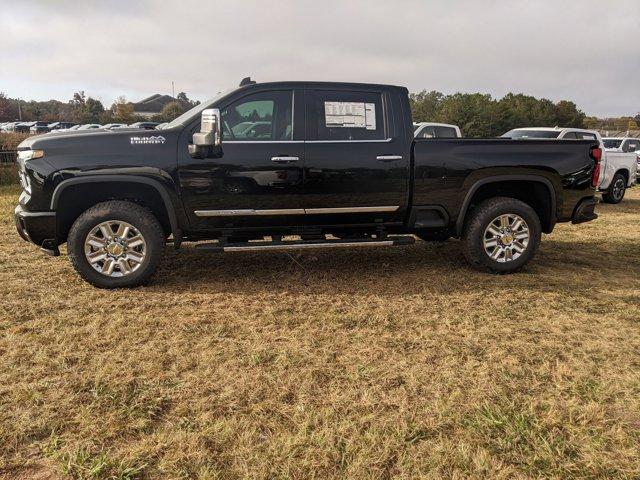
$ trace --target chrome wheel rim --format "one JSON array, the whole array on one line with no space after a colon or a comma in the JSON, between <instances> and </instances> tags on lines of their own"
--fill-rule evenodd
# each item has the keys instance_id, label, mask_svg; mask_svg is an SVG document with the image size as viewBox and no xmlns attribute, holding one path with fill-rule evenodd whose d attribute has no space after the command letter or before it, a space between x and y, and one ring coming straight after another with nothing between
<instances>
[{"instance_id":1,"label":"chrome wheel rim","mask_svg":"<svg viewBox=\"0 0 640 480\"><path fill-rule=\"evenodd\" d=\"M515 214L504 214L497 217L489 223L484 233L483 244L486 254L493 260L500 263L505 263L517 260L525 251L530 241L530 234L528 226L524 219Z\"/></svg>"},{"instance_id":2,"label":"chrome wheel rim","mask_svg":"<svg viewBox=\"0 0 640 480\"><path fill-rule=\"evenodd\" d=\"M146 254L146 242L139 230L129 223L118 220L109 220L99 224L90 231L85 240L84 245L85 256L90 265L98 272L109 277L122 277L132 274L143 264Z\"/></svg>"},{"instance_id":3,"label":"chrome wheel rim","mask_svg":"<svg viewBox=\"0 0 640 480\"><path fill-rule=\"evenodd\" d=\"M613 187L613 195L616 200L621 199L624 191L625 184L624 180L619 178L615 183Z\"/></svg>"}]
</instances>

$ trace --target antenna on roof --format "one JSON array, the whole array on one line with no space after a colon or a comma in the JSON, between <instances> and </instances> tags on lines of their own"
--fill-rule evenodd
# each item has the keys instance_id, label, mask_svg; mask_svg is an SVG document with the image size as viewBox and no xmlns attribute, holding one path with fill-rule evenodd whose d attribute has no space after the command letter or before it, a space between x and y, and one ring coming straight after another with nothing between
<instances>
[{"instance_id":1,"label":"antenna on roof","mask_svg":"<svg viewBox=\"0 0 640 480\"><path fill-rule=\"evenodd\" d=\"M241 87L244 86L254 84L256 84L257 83L250 78L252 77L246 77L242 79L239 86Z\"/></svg>"}]
</instances>

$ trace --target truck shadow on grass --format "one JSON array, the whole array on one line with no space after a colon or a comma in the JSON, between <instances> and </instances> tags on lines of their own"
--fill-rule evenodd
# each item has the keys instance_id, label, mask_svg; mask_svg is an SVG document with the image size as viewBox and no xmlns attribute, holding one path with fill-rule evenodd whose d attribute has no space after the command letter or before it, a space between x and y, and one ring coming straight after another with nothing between
<instances>
[{"instance_id":1,"label":"truck shadow on grass","mask_svg":"<svg viewBox=\"0 0 640 480\"><path fill-rule=\"evenodd\" d=\"M623 243L560 242L546 239L531 263L518 273L509 275L497 275L474 269L466 263L457 240L439 244L419 242L413 246L378 249L374 248L360 248L333 250L264 252L207 253L188 246L179 252L169 251L150 288L180 292L187 289L191 292L214 293L245 293L249 295L258 293L337 294L362 293L386 296L421 294L426 291L444 294L451 292L521 287L539 290L592 288L606 283L633 282L640 276L640 260L630 254L628 246Z\"/></svg>"}]
</instances>

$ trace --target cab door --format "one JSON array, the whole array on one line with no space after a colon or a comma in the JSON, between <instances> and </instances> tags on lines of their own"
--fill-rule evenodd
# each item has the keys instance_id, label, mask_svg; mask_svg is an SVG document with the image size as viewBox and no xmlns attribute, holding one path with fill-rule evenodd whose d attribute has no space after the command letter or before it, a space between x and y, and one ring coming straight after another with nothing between
<instances>
[{"instance_id":1,"label":"cab door","mask_svg":"<svg viewBox=\"0 0 640 480\"><path fill-rule=\"evenodd\" d=\"M188 145L194 132L199 131L199 122L183 134L178 146L178 162L179 180L185 207L193 228L203 230L255 227L296 223L296 218L304 216L302 193L303 189L304 146L303 90L278 89L242 92L219 105L223 130L221 154L215 158L193 159L188 155Z\"/></svg>"},{"instance_id":2,"label":"cab door","mask_svg":"<svg viewBox=\"0 0 640 480\"><path fill-rule=\"evenodd\" d=\"M341 87L336 88L310 87L306 89L306 125L304 207L308 217L314 224L323 225L386 223L401 222L405 213L408 194L410 155L410 143L403 138L404 132L394 126L403 124L394 121L396 116L402 119L401 112L394 112L392 96L383 89Z\"/></svg>"}]
</instances>

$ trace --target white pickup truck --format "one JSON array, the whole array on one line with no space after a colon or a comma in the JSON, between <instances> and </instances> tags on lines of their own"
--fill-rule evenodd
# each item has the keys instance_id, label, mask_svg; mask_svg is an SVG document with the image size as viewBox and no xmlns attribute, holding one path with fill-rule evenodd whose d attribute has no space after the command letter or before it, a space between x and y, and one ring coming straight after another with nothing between
<instances>
[{"instance_id":1,"label":"white pickup truck","mask_svg":"<svg viewBox=\"0 0 640 480\"><path fill-rule=\"evenodd\" d=\"M604 153L601 163L600 179L598 190L602 192L602 198L605 203L618 204L624 197L626 188L633 186L636 180L638 166L636 153L629 151L625 152L621 149L607 149L606 145L598 131L573 128L528 127L514 129L501 136L516 139L580 139L597 139Z\"/></svg>"},{"instance_id":2,"label":"white pickup truck","mask_svg":"<svg viewBox=\"0 0 640 480\"><path fill-rule=\"evenodd\" d=\"M636 161L638 169L636 175L636 183L640 183L640 139L631 137L603 137L605 152L610 152L635 153L636 157Z\"/></svg>"},{"instance_id":3,"label":"white pickup truck","mask_svg":"<svg viewBox=\"0 0 640 480\"><path fill-rule=\"evenodd\" d=\"M455 125L441 123L424 122L414 123L414 138L460 138L462 137L460 128Z\"/></svg>"}]
</instances>

